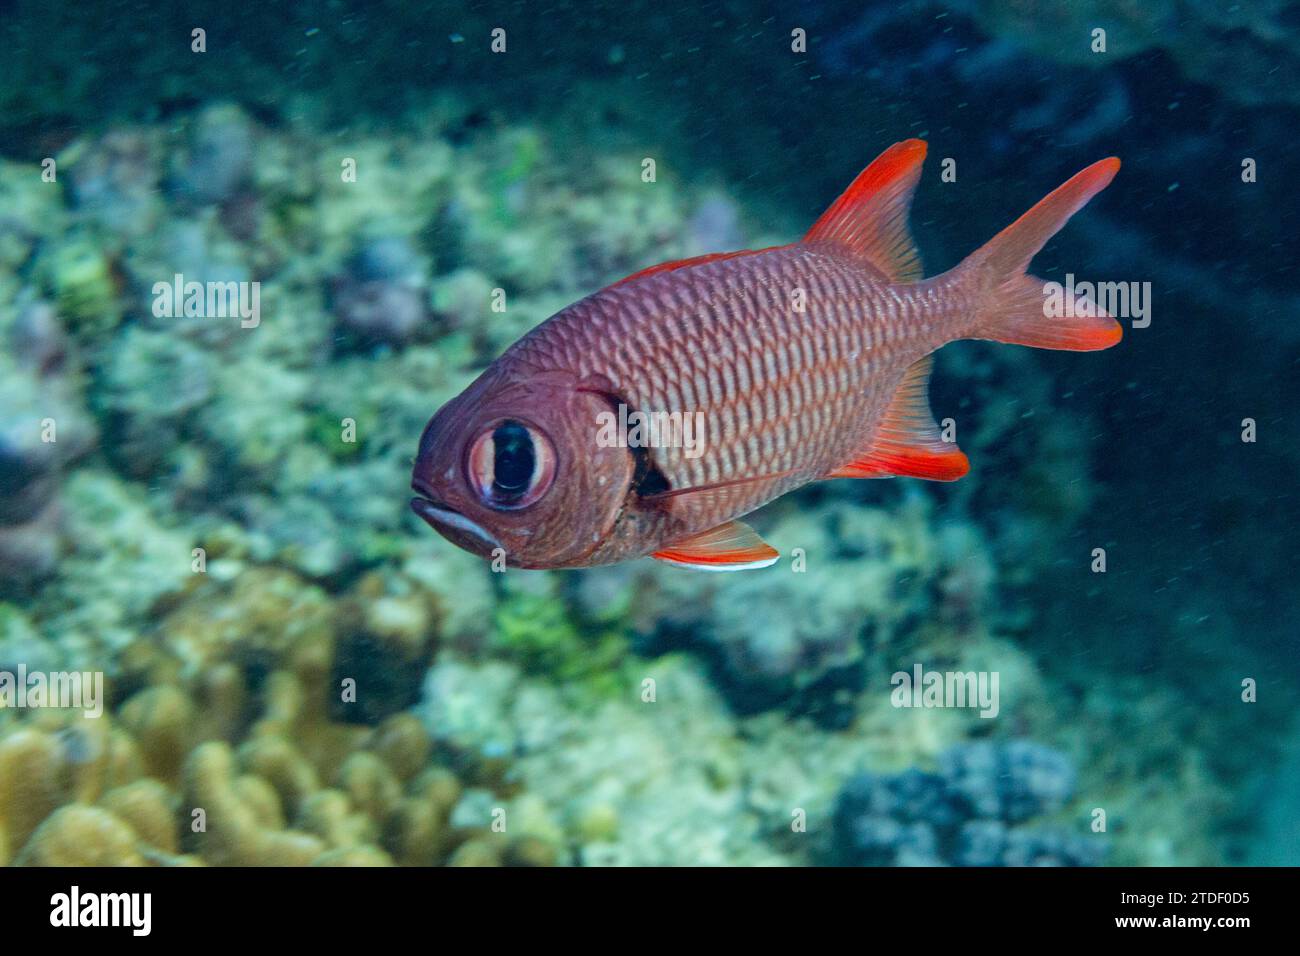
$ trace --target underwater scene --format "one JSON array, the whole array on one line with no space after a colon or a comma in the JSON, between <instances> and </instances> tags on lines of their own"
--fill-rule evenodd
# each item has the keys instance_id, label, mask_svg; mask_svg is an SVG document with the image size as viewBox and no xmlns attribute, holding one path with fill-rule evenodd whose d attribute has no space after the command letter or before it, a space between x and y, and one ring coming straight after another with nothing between
<instances>
[{"instance_id":1,"label":"underwater scene","mask_svg":"<svg viewBox=\"0 0 1300 956\"><path fill-rule=\"evenodd\" d=\"M1005 0L598 2L17 3L0 3L0 865L15 866L1263 866L1300 864L1296 539L1300 532L1300 308L1296 271L1300 9L1286 0Z\"/></svg>"}]
</instances>

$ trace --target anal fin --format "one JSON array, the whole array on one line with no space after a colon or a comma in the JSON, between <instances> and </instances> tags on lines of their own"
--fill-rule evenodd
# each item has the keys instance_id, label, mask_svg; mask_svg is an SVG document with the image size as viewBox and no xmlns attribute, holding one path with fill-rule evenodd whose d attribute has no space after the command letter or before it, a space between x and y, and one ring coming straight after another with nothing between
<instances>
[{"instance_id":1,"label":"anal fin","mask_svg":"<svg viewBox=\"0 0 1300 956\"><path fill-rule=\"evenodd\" d=\"M908 368L898 389L885 412L870 447L853 460L829 473L827 478L875 478L899 476L948 481L959 479L969 472L968 457L952 443L943 440L929 406L928 383L933 362L931 356L926 356Z\"/></svg>"},{"instance_id":2,"label":"anal fin","mask_svg":"<svg viewBox=\"0 0 1300 956\"><path fill-rule=\"evenodd\" d=\"M767 567L779 560L779 553L764 541L752 528L740 521L732 521L681 541L655 552L650 556L662 561L698 570L711 571L736 571Z\"/></svg>"}]
</instances>

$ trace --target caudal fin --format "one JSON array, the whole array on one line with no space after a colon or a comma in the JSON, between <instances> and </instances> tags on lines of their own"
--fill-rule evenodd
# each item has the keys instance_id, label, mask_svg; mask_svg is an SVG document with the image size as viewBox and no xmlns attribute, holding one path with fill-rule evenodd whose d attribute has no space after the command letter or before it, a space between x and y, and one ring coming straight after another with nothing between
<instances>
[{"instance_id":1,"label":"caudal fin","mask_svg":"<svg viewBox=\"0 0 1300 956\"><path fill-rule=\"evenodd\" d=\"M960 266L979 288L980 301L973 330L968 337L1058 350L1099 350L1115 345L1122 337L1121 325L1095 304L1079 298L1067 304L1049 294L1044 280L1025 274L1030 260L1075 212L1109 184L1120 167L1120 160L1111 156L1089 166L1064 183L973 254Z\"/></svg>"}]
</instances>

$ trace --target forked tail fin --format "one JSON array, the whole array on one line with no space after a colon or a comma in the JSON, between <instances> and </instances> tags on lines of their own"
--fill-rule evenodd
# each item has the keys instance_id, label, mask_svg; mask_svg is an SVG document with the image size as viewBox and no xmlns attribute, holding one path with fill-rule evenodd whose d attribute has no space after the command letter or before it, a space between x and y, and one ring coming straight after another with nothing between
<instances>
[{"instance_id":1,"label":"forked tail fin","mask_svg":"<svg viewBox=\"0 0 1300 956\"><path fill-rule=\"evenodd\" d=\"M1078 298L1061 309L1053 309L1043 280L1025 274L1030 260L1075 212L1109 184L1120 167L1120 161L1112 156L1089 166L1064 183L959 265L981 292L973 329L967 337L1053 349L1088 351L1107 348L1121 341L1121 325L1095 304Z\"/></svg>"}]
</instances>

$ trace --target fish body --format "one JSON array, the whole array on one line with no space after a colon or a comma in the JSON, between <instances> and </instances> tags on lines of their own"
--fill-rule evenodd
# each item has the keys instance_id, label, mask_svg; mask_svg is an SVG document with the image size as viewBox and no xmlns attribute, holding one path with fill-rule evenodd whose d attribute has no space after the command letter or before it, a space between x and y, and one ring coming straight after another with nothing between
<instances>
[{"instance_id":1,"label":"fish body","mask_svg":"<svg viewBox=\"0 0 1300 956\"><path fill-rule=\"evenodd\" d=\"M957 268L930 279L921 279L920 261L907 230L907 210L925 152L924 142L912 140L893 146L864 171L800 242L767 250L721 253L650 267L569 306L518 340L464 392L433 417L421 441L413 476L414 510L456 544L520 567L578 567L612 563L646 555L700 569L733 570L770 565L778 554L737 518L804 484L827 478L909 476L952 481L968 471L966 455L940 437L926 398L931 352L954 339L981 338L1078 351L1109 347L1121 338L1118 323L1091 307L1064 318L1045 317L1043 282L1024 274L1029 260L1055 231L1114 176L1119 160L1104 160L1081 172ZM664 415L701 424L694 445L597 440L618 411Z\"/></svg>"}]
</instances>

